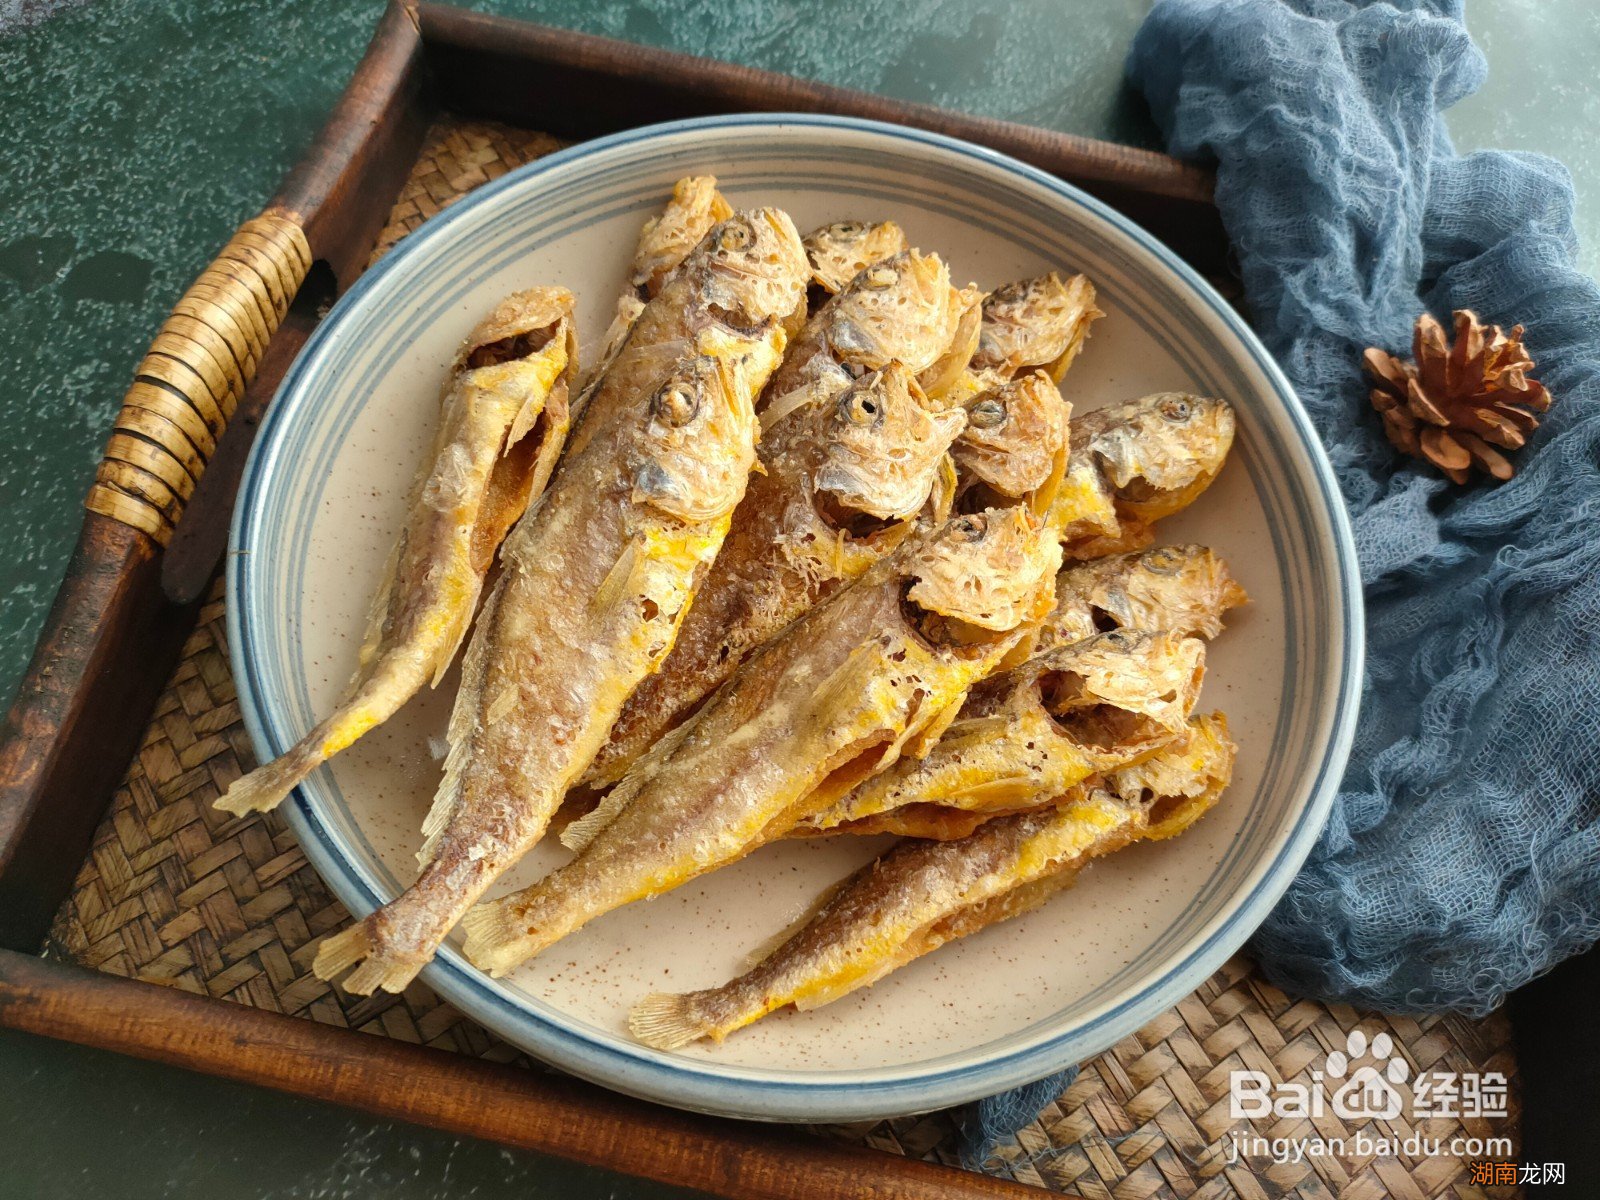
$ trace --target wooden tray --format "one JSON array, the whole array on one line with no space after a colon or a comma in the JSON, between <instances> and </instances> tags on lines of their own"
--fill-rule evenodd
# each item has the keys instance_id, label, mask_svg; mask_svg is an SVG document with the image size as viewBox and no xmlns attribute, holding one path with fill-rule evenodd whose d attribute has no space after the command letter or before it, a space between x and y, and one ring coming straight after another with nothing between
<instances>
[{"instance_id":1,"label":"wooden tray","mask_svg":"<svg viewBox=\"0 0 1600 1200\"><path fill-rule=\"evenodd\" d=\"M1043 1185L1094 1196L1507 1195L1515 1189L1470 1187L1460 1160L1331 1158L1284 1167L1227 1166L1216 1149L1227 1130L1227 1071L1244 1065L1302 1078L1355 1027L1388 1030L1414 1068L1515 1072L1505 1020L1393 1019L1287 999L1237 958L1181 1006L1103 1055L981 1174L956 1170L948 1114L811 1132L697 1117L629 1100L539 1069L416 984L401 997L350 998L309 974L316 939L348 920L275 815L227 820L210 801L254 761L240 723L224 646L218 569L239 474L263 408L328 303L386 248L456 196L565 142L661 119L739 110L836 112L902 122L985 143L1067 178L1134 216L1208 274L1222 278L1227 251L1205 173L1160 155L883 99L736 67L437 6L393 5L313 150L175 307L137 371L89 497L81 538L0 742L0 1023L731 1196L790 1198L1027 1196ZM1514 1135L1514 1119L1422 1122L1428 1137ZM1385 1137L1414 1132L1399 1121L1377 1123Z\"/></svg>"}]
</instances>

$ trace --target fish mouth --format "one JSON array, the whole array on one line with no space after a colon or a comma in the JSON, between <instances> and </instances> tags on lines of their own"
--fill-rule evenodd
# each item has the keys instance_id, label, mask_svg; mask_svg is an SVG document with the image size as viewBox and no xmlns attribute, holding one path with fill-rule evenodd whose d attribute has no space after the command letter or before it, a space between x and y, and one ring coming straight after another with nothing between
<instances>
[{"instance_id":1,"label":"fish mouth","mask_svg":"<svg viewBox=\"0 0 1600 1200\"><path fill-rule=\"evenodd\" d=\"M1011 635L1011 630L996 631L923 607L911 599L909 593L917 585L915 578L903 582L900 600L900 614L907 627L925 648L963 658L976 658L985 653L987 647Z\"/></svg>"},{"instance_id":2,"label":"fish mouth","mask_svg":"<svg viewBox=\"0 0 1600 1200\"><path fill-rule=\"evenodd\" d=\"M561 321L556 320L545 326L513 334L475 347L466 358L464 366L470 371L528 358L544 349L554 337Z\"/></svg>"},{"instance_id":3,"label":"fish mouth","mask_svg":"<svg viewBox=\"0 0 1600 1200\"><path fill-rule=\"evenodd\" d=\"M869 540L892 530L903 523L904 518L879 516L852 506L832 492L820 490L815 493L812 506L818 517L827 528L836 533L841 533L852 540Z\"/></svg>"},{"instance_id":4,"label":"fish mouth","mask_svg":"<svg viewBox=\"0 0 1600 1200\"><path fill-rule=\"evenodd\" d=\"M742 309L711 303L706 306L706 312L714 321L733 332L752 339L758 338L767 331L771 324L769 319L757 319Z\"/></svg>"},{"instance_id":5,"label":"fish mouth","mask_svg":"<svg viewBox=\"0 0 1600 1200\"><path fill-rule=\"evenodd\" d=\"M1059 669L1042 672L1035 684L1042 708L1059 730L1079 744L1100 750L1110 750L1116 747L1134 745L1167 735L1168 731L1154 719L1096 699L1088 690L1084 678L1075 672Z\"/></svg>"}]
</instances>

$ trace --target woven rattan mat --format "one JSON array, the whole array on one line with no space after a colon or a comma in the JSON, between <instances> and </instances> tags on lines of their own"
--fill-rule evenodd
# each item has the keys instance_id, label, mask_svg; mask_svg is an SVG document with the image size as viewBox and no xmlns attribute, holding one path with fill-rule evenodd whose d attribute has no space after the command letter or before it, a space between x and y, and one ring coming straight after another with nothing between
<instances>
[{"instance_id":1,"label":"woven rattan mat","mask_svg":"<svg viewBox=\"0 0 1600 1200\"><path fill-rule=\"evenodd\" d=\"M1403 1139L1419 1134L1447 1146L1456 1136L1516 1138L1515 1064L1505 1019L1390 1018L1290 999L1261 979L1243 957L1232 960L1187 1000L1086 1065L1075 1083L985 1168L996 1174L1085 1196L1138 1200L1171 1197L1395 1197L1399 1200L1515 1195L1515 1187L1477 1187L1461 1157L1361 1154L1354 1139ZM210 807L217 794L255 763L240 717L224 640L224 605L220 585L213 592L55 926L47 953L99 969L310 1019L503 1061L528 1061L417 983L402 996L352 997L313 977L309 968L319 937L346 924L348 915L309 867L281 818L271 814L236 821ZM1256 1068L1276 1080L1308 1082L1357 1027L1370 1037L1386 1030L1416 1079L1418 1072L1499 1072L1511 1079L1511 1112L1503 1117L1344 1121L1332 1116L1244 1123L1229 1118L1229 1071ZM380 240L376 256L459 195L558 146L550 137L496 125L450 121L435 128ZM953 1120L940 1114L824 1131L896 1153L953 1162ZM1346 1137L1348 1152L1282 1165L1260 1155L1229 1165L1225 1148L1234 1132L1271 1138Z\"/></svg>"}]
</instances>

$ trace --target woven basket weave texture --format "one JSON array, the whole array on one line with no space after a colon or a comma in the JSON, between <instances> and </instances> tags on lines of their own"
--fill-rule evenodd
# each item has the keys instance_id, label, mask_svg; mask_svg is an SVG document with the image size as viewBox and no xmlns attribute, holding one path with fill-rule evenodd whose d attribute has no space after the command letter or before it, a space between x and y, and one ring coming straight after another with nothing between
<instances>
[{"instance_id":1,"label":"woven basket weave texture","mask_svg":"<svg viewBox=\"0 0 1600 1200\"><path fill-rule=\"evenodd\" d=\"M1517 1195L1516 1188L1472 1186L1467 1162L1455 1156L1358 1155L1354 1139L1404 1139L1418 1133L1447 1145L1455 1137L1516 1137L1515 1061L1505 1018L1387 1017L1291 999L1262 980L1245 957L1235 957L1185 1001L1085 1066L1076 1082L984 1168L997 1175L1082 1196L1120 1200L1328 1198L1420 1200ZM54 927L47 953L103 970L288 1014L544 1070L415 983L401 996L353 997L315 978L309 969L320 937L349 923L348 915L308 865L280 816L271 813L237 820L212 809L212 801L255 762L238 710L224 639L224 601L216 585ZM1504 1118L1342 1121L1332 1116L1249 1124L1228 1117L1229 1071L1261 1069L1276 1080L1307 1082L1355 1028L1389 1033L1411 1071L1499 1072L1512 1081L1511 1112ZM446 118L433 129L373 253L374 260L416 226L466 192L560 146L552 137L495 124ZM892 1152L953 1163L955 1123L946 1113L818 1131ZM1280 1166L1258 1156L1229 1166L1223 1149L1233 1132L1272 1138L1345 1137L1351 1152Z\"/></svg>"}]
</instances>

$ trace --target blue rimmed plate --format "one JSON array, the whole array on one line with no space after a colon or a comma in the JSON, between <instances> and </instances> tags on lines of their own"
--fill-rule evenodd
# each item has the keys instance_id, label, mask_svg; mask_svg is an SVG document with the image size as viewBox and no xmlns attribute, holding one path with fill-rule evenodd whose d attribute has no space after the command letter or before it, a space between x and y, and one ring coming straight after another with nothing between
<instances>
[{"instance_id":1,"label":"blue rimmed plate","mask_svg":"<svg viewBox=\"0 0 1600 1200\"><path fill-rule=\"evenodd\" d=\"M240 492L228 570L230 641L246 724L262 759L278 754L330 707L355 663L367 603L402 520L406 488L430 441L443 365L471 325L505 292L559 282L579 294L583 343L595 347L621 285L638 228L682 174L713 172L734 204L781 204L803 229L845 217L896 218L918 246L944 254L958 280L990 285L1053 268L1088 272L1107 314L1063 385L1078 411L1162 389L1221 394L1235 402L1241 433L1224 476L1192 509L1163 527L1167 541L1204 541L1224 553L1255 599L1213 646L1203 706L1226 710L1242 752L1234 785L1216 811L1182 839L1136 847L1095 865L1073 891L1037 912L946 947L870 988L815 1012L778 1014L718 1045L662 1054L631 1042L622 1016L642 993L710 986L738 971L743 954L792 920L815 894L881 849L879 840L828 839L776 845L673 894L608 915L501 981L486 979L449 944L425 977L447 1000L506 1039L573 1073L652 1100L716 1113L781 1120L856 1120L938 1108L1020 1084L1101 1051L1186 994L1245 940L1289 882L1321 827L1341 774L1355 717L1361 662L1360 603L1352 543L1331 473L1302 409L1269 357L1226 304L1171 253L1116 213L1054 178L973 145L893 126L813 116L734 116L665 124L597 140L545 158L473 193L407 239L337 303L296 362L262 428ZM366 914L412 879L418 828L436 783L453 678L311 778L285 808L309 859L353 913ZM565 856L552 839L500 885L520 888Z\"/></svg>"}]
</instances>

